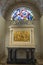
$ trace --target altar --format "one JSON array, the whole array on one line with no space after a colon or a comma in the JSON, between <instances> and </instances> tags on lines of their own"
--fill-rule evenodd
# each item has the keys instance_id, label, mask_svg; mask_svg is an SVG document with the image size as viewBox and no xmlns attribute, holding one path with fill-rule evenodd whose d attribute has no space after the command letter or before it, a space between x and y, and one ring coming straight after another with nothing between
<instances>
[{"instance_id":1,"label":"altar","mask_svg":"<svg viewBox=\"0 0 43 65\"><path fill-rule=\"evenodd\" d=\"M18 8L12 12L11 17L11 21L13 24L9 26L10 34L9 40L9 44L7 48L8 50L8 56L7 63L11 63L14 64L12 63L20 64L24 63L25 64L29 64L30 63L35 64L35 60L36 62L35 57L35 42L34 37L35 39L34 32L34 25L32 23L35 18L35 17L32 11L30 11L32 10L25 7L20 7L22 8Z\"/></svg>"},{"instance_id":2,"label":"altar","mask_svg":"<svg viewBox=\"0 0 43 65\"><path fill-rule=\"evenodd\" d=\"M7 63L14 64L14 63L19 64L29 64L30 63L35 64L36 61L35 56L35 48L34 35L34 26L32 25L26 25L28 26L24 25L21 26L13 25L9 27L10 31L10 33L9 46L7 47L8 51L8 54Z\"/></svg>"}]
</instances>

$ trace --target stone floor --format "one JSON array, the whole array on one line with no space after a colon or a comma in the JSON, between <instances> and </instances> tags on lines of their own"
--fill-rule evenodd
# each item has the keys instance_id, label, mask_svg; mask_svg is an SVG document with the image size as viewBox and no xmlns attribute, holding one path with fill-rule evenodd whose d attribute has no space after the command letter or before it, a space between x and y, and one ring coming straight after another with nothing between
<instances>
[{"instance_id":1,"label":"stone floor","mask_svg":"<svg viewBox=\"0 0 43 65\"><path fill-rule=\"evenodd\" d=\"M0 65L30 65L28 64L8 64L6 63L7 57L6 59L5 57L0 60ZM37 61L36 65L43 65L43 59L37 59Z\"/></svg>"},{"instance_id":2,"label":"stone floor","mask_svg":"<svg viewBox=\"0 0 43 65\"><path fill-rule=\"evenodd\" d=\"M30 64L7 64L7 63L1 63L0 65L30 65ZM36 64L36 65L43 65L43 64ZM31 64L32 65L32 64Z\"/></svg>"},{"instance_id":3,"label":"stone floor","mask_svg":"<svg viewBox=\"0 0 43 65\"><path fill-rule=\"evenodd\" d=\"M17 65L15 64L0 64L1 65ZM19 65L30 65L28 64L16 64Z\"/></svg>"}]
</instances>

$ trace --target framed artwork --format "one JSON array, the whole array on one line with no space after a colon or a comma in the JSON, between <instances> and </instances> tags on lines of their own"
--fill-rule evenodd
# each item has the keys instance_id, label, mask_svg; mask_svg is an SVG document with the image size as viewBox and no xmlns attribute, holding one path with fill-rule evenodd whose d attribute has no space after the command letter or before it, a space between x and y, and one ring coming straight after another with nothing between
<instances>
[{"instance_id":1,"label":"framed artwork","mask_svg":"<svg viewBox=\"0 0 43 65\"><path fill-rule=\"evenodd\" d=\"M14 34L14 41L25 41L23 42L29 41L30 43L30 31L24 31L26 30L22 31L15 31Z\"/></svg>"},{"instance_id":2,"label":"framed artwork","mask_svg":"<svg viewBox=\"0 0 43 65\"><path fill-rule=\"evenodd\" d=\"M13 26L10 30L10 46L13 47L34 47L35 46L34 41L34 29L33 28L29 28L29 27L26 28L22 27L24 28L19 27L21 28L17 27L19 28L15 27L13 29Z\"/></svg>"}]
</instances>

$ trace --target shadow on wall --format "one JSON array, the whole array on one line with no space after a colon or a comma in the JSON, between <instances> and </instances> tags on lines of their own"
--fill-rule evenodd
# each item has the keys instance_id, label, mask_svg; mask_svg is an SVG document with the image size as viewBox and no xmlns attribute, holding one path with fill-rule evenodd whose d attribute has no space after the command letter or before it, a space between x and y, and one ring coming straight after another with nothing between
<instances>
[{"instance_id":1,"label":"shadow on wall","mask_svg":"<svg viewBox=\"0 0 43 65\"><path fill-rule=\"evenodd\" d=\"M0 18L0 57L2 57L5 53L5 21L3 17L1 15Z\"/></svg>"}]
</instances>

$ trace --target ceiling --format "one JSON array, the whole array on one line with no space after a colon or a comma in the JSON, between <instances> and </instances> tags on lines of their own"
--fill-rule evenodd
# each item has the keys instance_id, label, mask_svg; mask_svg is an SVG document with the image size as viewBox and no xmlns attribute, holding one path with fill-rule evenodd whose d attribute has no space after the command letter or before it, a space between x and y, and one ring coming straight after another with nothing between
<instances>
[{"instance_id":1,"label":"ceiling","mask_svg":"<svg viewBox=\"0 0 43 65\"><path fill-rule=\"evenodd\" d=\"M42 15L43 13L43 0L0 0L0 9L3 16L5 12L9 6L18 2L29 2L31 4L35 4L39 10Z\"/></svg>"}]
</instances>

